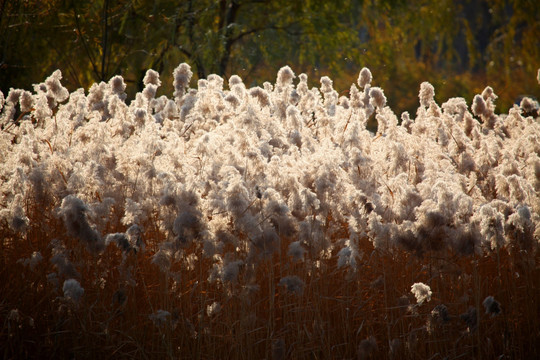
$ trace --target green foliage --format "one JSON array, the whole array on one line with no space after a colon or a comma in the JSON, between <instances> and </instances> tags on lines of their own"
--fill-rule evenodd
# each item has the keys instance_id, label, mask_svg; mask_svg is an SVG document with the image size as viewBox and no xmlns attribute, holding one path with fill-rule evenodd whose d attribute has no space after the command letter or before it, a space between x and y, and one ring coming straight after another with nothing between
<instances>
[{"instance_id":1,"label":"green foliage","mask_svg":"<svg viewBox=\"0 0 540 360\"><path fill-rule=\"evenodd\" d=\"M139 89L146 69L153 68L160 72L165 85L170 86L172 70L181 62L189 62L198 78L214 73L227 77L236 73L251 84L271 80L278 68L289 63L297 72L306 72L314 85L322 75L330 75L341 92L356 78L361 67L366 66L372 70L375 82L387 90L393 109L413 111L417 104L416 96L420 82L427 80L435 84L439 102L454 96L463 96L469 101L489 83L499 96L498 105L504 112L522 92L540 98L535 75L540 65L540 6L537 1L499 0L452 1L446 0L435 2L424 0L409 2L400 0L330 1L188 0L182 1L150 0L4 0L0 5L0 89L5 93L12 87L29 88L59 67L63 71L67 88L89 87L93 82L106 80L120 73L130 85L127 91L132 94Z\"/></svg>"}]
</instances>

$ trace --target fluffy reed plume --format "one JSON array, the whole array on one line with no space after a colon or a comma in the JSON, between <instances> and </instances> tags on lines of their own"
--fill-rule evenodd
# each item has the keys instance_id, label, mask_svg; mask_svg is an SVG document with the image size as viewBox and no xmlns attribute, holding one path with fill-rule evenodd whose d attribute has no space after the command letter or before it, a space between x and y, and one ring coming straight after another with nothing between
<instances>
[{"instance_id":1,"label":"fluffy reed plume","mask_svg":"<svg viewBox=\"0 0 540 360\"><path fill-rule=\"evenodd\" d=\"M63 286L63 290L64 296L65 297L74 301L74 302L78 302L80 300L84 293L84 289L80 286L80 284L77 280L73 279L69 279L64 282Z\"/></svg>"},{"instance_id":2,"label":"fluffy reed plume","mask_svg":"<svg viewBox=\"0 0 540 360\"><path fill-rule=\"evenodd\" d=\"M214 74L193 83L190 65L180 64L173 73L173 95L160 95L160 73L148 69L140 92L128 100L126 82L121 76L70 93L62 86L60 70L30 90L13 89L0 96L0 287L2 297L0 342L4 358L99 358L312 359L540 358L539 324L540 282L540 127L537 101L524 98L506 114L497 114L497 96L491 86L470 99L452 98L438 105L434 86L425 81L419 86L418 109L414 114L394 114L384 93L368 68L363 69L345 97L328 76L310 82L306 74L296 75L289 66L279 70L275 82L249 88L238 75L226 80ZM365 127L373 117L379 126L374 134Z\"/></svg>"},{"instance_id":3,"label":"fluffy reed plume","mask_svg":"<svg viewBox=\"0 0 540 360\"><path fill-rule=\"evenodd\" d=\"M491 316L495 316L500 314L501 312L500 303L493 298L493 296L487 296L482 303L485 309L486 314L490 314Z\"/></svg>"},{"instance_id":4,"label":"fluffy reed plume","mask_svg":"<svg viewBox=\"0 0 540 360\"><path fill-rule=\"evenodd\" d=\"M411 293L415 296L418 303L420 306L425 301L429 302L431 299L432 292L429 286L423 283L416 283L411 286Z\"/></svg>"}]
</instances>

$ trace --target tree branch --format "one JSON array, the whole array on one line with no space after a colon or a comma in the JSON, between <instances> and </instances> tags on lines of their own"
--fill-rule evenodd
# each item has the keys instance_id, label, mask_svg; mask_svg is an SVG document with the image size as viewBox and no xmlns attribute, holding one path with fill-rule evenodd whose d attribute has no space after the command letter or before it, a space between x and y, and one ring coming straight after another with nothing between
<instances>
[{"instance_id":1,"label":"tree branch","mask_svg":"<svg viewBox=\"0 0 540 360\"><path fill-rule=\"evenodd\" d=\"M241 6L236 0L232 0L228 7L227 12L225 16L225 20L224 27L225 31L224 36L225 40L225 44L223 52L221 56L219 67L219 75L224 76L227 68L230 57L230 53L232 46L234 42L232 36L232 28L230 25L234 23L237 17L239 10Z\"/></svg>"},{"instance_id":2,"label":"tree branch","mask_svg":"<svg viewBox=\"0 0 540 360\"><path fill-rule=\"evenodd\" d=\"M84 38L78 17L78 14L75 5L75 1L72 1L71 3L74 15L75 23L77 28L77 32L81 40L87 56L92 66L94 73L97 78L101 78L95 62L88 46Z\"/></svg>"},{"instance_id":3,"label":"tree branch","mask_svg":"<svg viewBox=\"0 0 540 360\"><path fill-rule=\"evenodd\" d=\"M190 0L188 4L187 21L188 25L187 30L188 36L192 49L195 49L195 44L194 33L193 29L195 25L195 17L193 13L193 0ZM180 51L184 53L188 58L193 60L197 68L197 74L199 79L206 78L206 73L203 62L200 58L200 56L196 55L196 50L191 53L186 50L187 49L180 48ZM178 27L182 24L180 23Z\"/></svg>"},{"instance_id":4,"label":"tree branch","mask_svg":"<svg viewBox=\"0 0 540 360\"><path fill-rule=\"evenodd\" d=\"M101 79L104 82L106 75L106 65L108 42L108 14L109 0L105 0L103 8L103 17L102 44Z\"/></svg>"}]
</instances>

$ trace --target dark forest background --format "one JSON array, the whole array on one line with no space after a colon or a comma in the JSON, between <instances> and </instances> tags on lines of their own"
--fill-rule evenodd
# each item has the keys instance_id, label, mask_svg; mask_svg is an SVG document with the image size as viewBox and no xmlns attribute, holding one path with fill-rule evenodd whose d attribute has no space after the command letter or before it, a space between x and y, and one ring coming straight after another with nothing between
<instances>
[{"instance_id":1,"label":"dark forest background","mask_svg":"<svg viewBox=\"0 0 540 360\"><path fill-rule=\"evenodd\" d=\"M383 88L394 111L414 111L418 103L417 95L421 81L429 81L434 85L439 103L456 96L465 97L468 102L488 84L499 94L498 111L506 111L522 94L539 98L540 87L536 79L540 63L540 0L415 1L393 0L354 1L224 0L0 0L0 88L6 95L11 87L31 89L32 84L41 82L56 69L62 69L64 84L71 90L82 87L86 89L94 82L105 81L117 74L124 76L130 97L142 88L142 79L147 69L152 68L159 72L164 84L160 92L172 93L172 71L181 62L189 62L197 79L213 73L226 77L239 74L248 86L274 80L278 68L289 64L296 73L306 72L315 86L323 74L331 77L337 90L345 94L364 65L372 71L375 85Z\"/></svg>"}]
</instances>

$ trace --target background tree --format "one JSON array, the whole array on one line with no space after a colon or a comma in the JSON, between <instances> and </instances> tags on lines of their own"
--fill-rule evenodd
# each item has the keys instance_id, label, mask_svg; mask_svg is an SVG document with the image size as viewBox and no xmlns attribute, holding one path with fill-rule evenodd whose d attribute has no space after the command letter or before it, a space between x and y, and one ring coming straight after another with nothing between
<instances>
[{"instance_id":1,"label":"background tree","mask_svg":"<svg viewBox=\"0 0 540 360\"><path fill-rule=\"evenodd\" d=\"M535 75L540 65L540 4L532 0L417 1L389 0L340 1L228 0L96 0L0 0L0 89L6 94L10 87L29 88L59 67L63 72L65 85L72 90L79 87L88 88L93 82L106 80L119 73L129 82L128 95L139 90L146 70L151 67L160 72L165 85L160 91L170 92L172 70L181 62L189 62L199 79L214 72L226 78L237 73L250 85L273 79L277 70L287 63L298 73L306 72L314 84L323 75L329 75L340 92L346 92L364 65L372 70L376 85L383 87L389 98L389 105L397 112L416 109L419 83L427 80L434 84L439 102L454 96L463 96L469 101L489 83L500 97L497 103L501 111L507 110L519 95L527 94L540 97Z\"/></svg>"}]
</instances>

